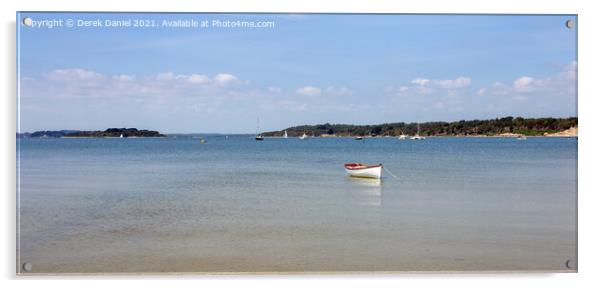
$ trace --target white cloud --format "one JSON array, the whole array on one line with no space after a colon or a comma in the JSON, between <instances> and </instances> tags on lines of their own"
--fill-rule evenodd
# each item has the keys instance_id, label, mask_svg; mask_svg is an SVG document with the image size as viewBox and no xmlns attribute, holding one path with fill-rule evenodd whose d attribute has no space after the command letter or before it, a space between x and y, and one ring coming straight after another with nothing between
<instances>
[{"instance_id":1,"label":"white cloud","mask_svg":"<svg viewBox=\"0 0 602 288\"><path fill-rule=\"evenodd\" d=\"M457 89L469 86L471 82L471 78L463 76L450 80L441 80L437 81L437 84L441 86L444 89Z\"/></svg>"},{"instance_id":2,"label":"white cloud","mask_svg":"<svg viewBox=\"0 0 602 288\"><path fill-rule=\"evenodd\" d=\"M513 86L517 91L521 92L525 92L533 90L533 84L535 81L535 79L531 77L525 76L524 76L515 80Z\"/></svg>"},{"instance_id":3,"label":"white cloud","mask_svg":"<svg viewBox=\"0 0 602 288\"><path fill-rule=\"evenodd\" d=\"M511 115L527 114L538 115L571 115L575 110L575 83L577 72L577 62L573 61L564 65L558 65L555 71L539 76L519 74L520 77L511 78L505 82L497 81L488 86L474 87L473 79L467 76L460 76L447 79L410 78L411 80L396 86L390 86L383 91L388 94L396 97L390 97L391 101L397 101L408 107L414 107L410 111L421 109L425 111L444 111L452 113L458 113L464 111L478 115L485 114L489 111Z\"/></svg>"},{"instance_id":4,"label":"white cloud","mask_svg":"<svg viewBox=\"0 0 602 288\"><path fill-rule=\"evenodd\" d=\"M199 73L187 74L176 74L170 71L153 75L130 75L126 74L104 75L95 71L76 68L77 69L57 69L44 74L42 78L32 79L32 83L28 84L23 95L47 99L108 99L120 99L148 105L155 104L163 104L172 102L176 105L187 105L182 103L189 101L202 101L199 99L213 99L212 106L220 103L219 99L239 99L250 98L243 95L251 95L252 89L244 85L227 85L231 83L248 83L243 81L238 81L237 77L231 74L224 73L216 75L212 78Z\"/></svg>"},{"instance_id":5,"label":"white cloud","mask_svg":"<svg viewBox=\"0 0 602 288\"><path fill-rule=\"evenodd\" d=\"M464 88L470 85L472 80L471 78L464 76L460 76L457 78L453 79L437 80L433 80L425 78L415 78L409 82L415 86L401 86L394 92L400 93L413 92L417 94L431 94L436 92L441 89L448 90L452 90ZM448 91L448 95L456 95L456 93L452 93Z\"/></svg>"},{"instance_id":6,"label":"white cloud","mask_svg":"<svg viewBox=\"0 0 602 288\"><path fill-rule=\"evenodd\" d=\"M554 79L555 77L549 77L538 79L531 77L527 76L523 76L515 80L513 84L514 89L518 92L531 92L537 90L541 88L545 88L549 87L553 80L566 80L564 79Z\"/></svg>"},{"instance_id":7,"label":"white cloud","mask_svg":"<svg viewBox=\"0 0 602 288\"><path fill-rule=\"evenodd\" d=\"M326 93L333 96L343 96L352 94L352 92L349 88L345 87L328 86L325 92Z\"/></svg>"},{"instance_id":8,"label":"white cloud","mask_svg":"<svg viewBox=\"0 0 602 288\"><path fill-rule=\"evenodd\" d=\"M486 88L482 88L478 90L477 95L480 96L484 96L486 94L487 90Z\"/></svg>"},{"instance_id":9,"label":"white cloud","mask_svg":"<svg viewBox=\"0 0 602 288\"><path fill-rule=\"evenodd\" d=\"M72 80L85 80L92 81L101 80L105 78L102 74L89 70L78 68L71 68L67 69L57 69L52 71L45 76L51 80L69 81Z\"/></svg>"},{"instance_id":10,"label":"white cloud","mask_svg":"<svg viewBox=\"0 0 602 288\"><path fill-rule=\"evenodd\" d=\"M220 73L220 74L215 75L214 80L217 84L223 86L229 84L238 80L237 77L231 74L224 73Z\"/></svg>"},{"instance_id":11,"label":"white cloud","mask_svg":"<svg viewBox=\"0 0 602 288\"><path fill-rule=\"evenodd\" d=\"M577 63L573 61L565 65L561 66L553 73L539 77L526 75L516 78L509 83L495 82L489 87L482 89L487 89L486 93L495 97L491 98L487 98L491 106L487 109L491 111L512 111L510 110L536 112L542 115L553 113L564 115L574 113L576 96L575 91L576 67Z\"/></svg>"},{"instance_id":12,"label":"white cloud","mask_svg":"<svg viewBox=\"0 0 602 288\"><path fill-rule=\"evenodd\" d=\"M417 84L421 86L423 86L429 83L430 81L429 79L421 78L416 78L411 81L412 84Z\"/></svg>"},{"instance_id":13,"label":"white cloud","mask_svg":"<svg viewBox=\"0 0 602 288\"><path fill-rule=\"evenodd\" d=\"M311 86L304 86L306 87L298 88L296 91L297 94L305 96L316 96L321 94L321 90L318 88Z\"/></svg>"},{"instance_id":14,"label":"white cloud","mask_svg":"<svg viewBox=\"0 0 602 288\"><path fill-rule=\"evenodd\" d=\"M212 79L207 76L203 74L192 74L188 75L184 74L179 74L177 75L172 72L163 72L165 73L160 73L155 76L155 79L161 81L165 82L174 81L183 81L192 84L204 85L212 84L220 86L225 86L231 83L237 82L238 78L232 74L222 73L215 75Z\"/></svg>"},{"instance_id":15,"label":"white cloud","mask_svg":"<svg viewBox=\"0 0 602 288\"><path fill-rule=\"evenodd\" d=\"M128 82L126 81L131 81L135 79L135 76L123 74L119 74L121 75L117 75L113 76L113 79L119 81Z\"/></svg>"},{"instance_id":16,"label":"white cloud","mask_svg":"<svg viewBox=\"0 0 602 288\"><path fill-rule=\"evenodd\" d=\"M210 82L211 80L205 75L193 74L189 76L188 75L187 80L188 82L196 84L206 84Z\"/></svg>"},{"instance_id":17,"label":"white cloud","mask_svg":"<svg viewBox=\"0 0 602 288\"><path fill-rule=\"evenodd\" d=\"M30 99L31 105L50 102L80 106L79 101L96 101L101 105L118 106L123 109L136 107L142 113L153 113L159 111L174 111L179 112L197 110L201 112L242 110L252 106L268 110L305 111L319 102L320 107L329 107L323 109L333 109L340 105L339 98L354 94L350 88L343 86L329 86L323 89L310 85L289 91L277 86L257 87L249 86L249 82L229 73L220 73L216 75L209 75L200 73L180 74L171 71L149 75L129 75L125 74L105 75L94 71L58 69L52 73L44 74L45 78L32 78L23 91L24 99ZM295 95L317 96L321 95L332 96L326 104L319 98L313 97L305 98L295 97ZM269 106L279 102L283 107ZM81 78L98 80L81 81ZM57 81L61 79L73 81Z\"/></svg>"}]
</instances>

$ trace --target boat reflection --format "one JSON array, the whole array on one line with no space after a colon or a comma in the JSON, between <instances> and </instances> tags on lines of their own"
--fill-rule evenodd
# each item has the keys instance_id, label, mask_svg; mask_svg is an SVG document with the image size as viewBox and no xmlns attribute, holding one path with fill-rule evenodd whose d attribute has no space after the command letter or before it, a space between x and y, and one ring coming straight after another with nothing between
<instances>
[{"instance_id":1,"label":"boat reflection","mask_svg":"<svg viewBox=\"0 0 602 288\"><path fill-rule=\"evenodd\" d=\"M373 206L382 206L382 183L381 179L360 178L356 177L347 177L348 182L351 184L347 194L355 201L362 205Z\"/></svg>"}]
</instances>

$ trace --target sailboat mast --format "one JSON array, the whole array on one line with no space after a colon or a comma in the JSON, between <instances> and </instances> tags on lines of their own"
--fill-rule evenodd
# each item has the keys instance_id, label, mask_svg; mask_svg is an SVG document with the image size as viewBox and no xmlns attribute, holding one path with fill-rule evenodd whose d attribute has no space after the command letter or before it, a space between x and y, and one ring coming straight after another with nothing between
<instances>
[{"instance_id":1,"label":"sailboat mast","mask_svg":"<svg viewBox=\"0 0 602 288\"><path fill-rule=\"evenodd\" d=\"M256 133L255 140L260 141L264 140L263 139L263 137L259 132L259 117L257 117L257 124Z\"/></svg>"}]
</instances>

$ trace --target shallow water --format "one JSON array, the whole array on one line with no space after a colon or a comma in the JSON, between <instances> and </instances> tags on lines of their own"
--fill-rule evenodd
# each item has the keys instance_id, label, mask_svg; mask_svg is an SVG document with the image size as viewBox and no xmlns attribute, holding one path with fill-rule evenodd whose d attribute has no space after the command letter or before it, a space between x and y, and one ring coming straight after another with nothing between
<instances>
[{"instance_id":1,"label":"shallow water","mask_svg":"<svg viewBox=\"0 0 602 288\"><path fill-rule=\"evenodd\" d=\"M19 139L19 264L30 262L34 273L140 272L369 271L529 270L574 271L576 267L577 140L573 138L530 138L526 141L500 138L429 138L424 141L400 141L395 138L377 138L360 141L346 138L266 139L260 142L246 136L208 136L206 145L189 137L108 139ZM384 172L382 181L347 178L342 165L347 162L383 163L399 180Z\"/></svg>"}]
</instances>

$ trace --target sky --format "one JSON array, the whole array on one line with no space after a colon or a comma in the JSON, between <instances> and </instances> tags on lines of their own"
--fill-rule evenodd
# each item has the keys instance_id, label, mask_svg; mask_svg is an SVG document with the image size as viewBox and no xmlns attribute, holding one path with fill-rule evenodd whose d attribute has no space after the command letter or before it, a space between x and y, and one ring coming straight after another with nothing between
<instances>
[{"instance_id":1,"label":"sky","mask_svg":"<svg viewBox=\"0 0 602 288\"><path fill-rule=\"evenodd\" d=\"M103 130L110 127L133 127L169 133L252 133L285 129L291 126L323 123L362 124L490 119L498 117L577 117L576 80L576 28L570 29L564 24L570 19L577 21L576 15L393 15L295 14L283 14L41 13L24 13L17 14L19 132L68 129L85 130ZM273 23L273 27L254 28L213 26L214 21L236 21ZM106 20L140 21L155 27L106 27ZM200 27L166 27L178 20L198 21ZM77 26L85 24L93 25L96 19L104 26ZM23 18L30 18L31 27L23 24ZM74 27L67 27L68 18L73 20ZM204 20L210 27L201 27Z\"/></svg>"}]
</instances>

